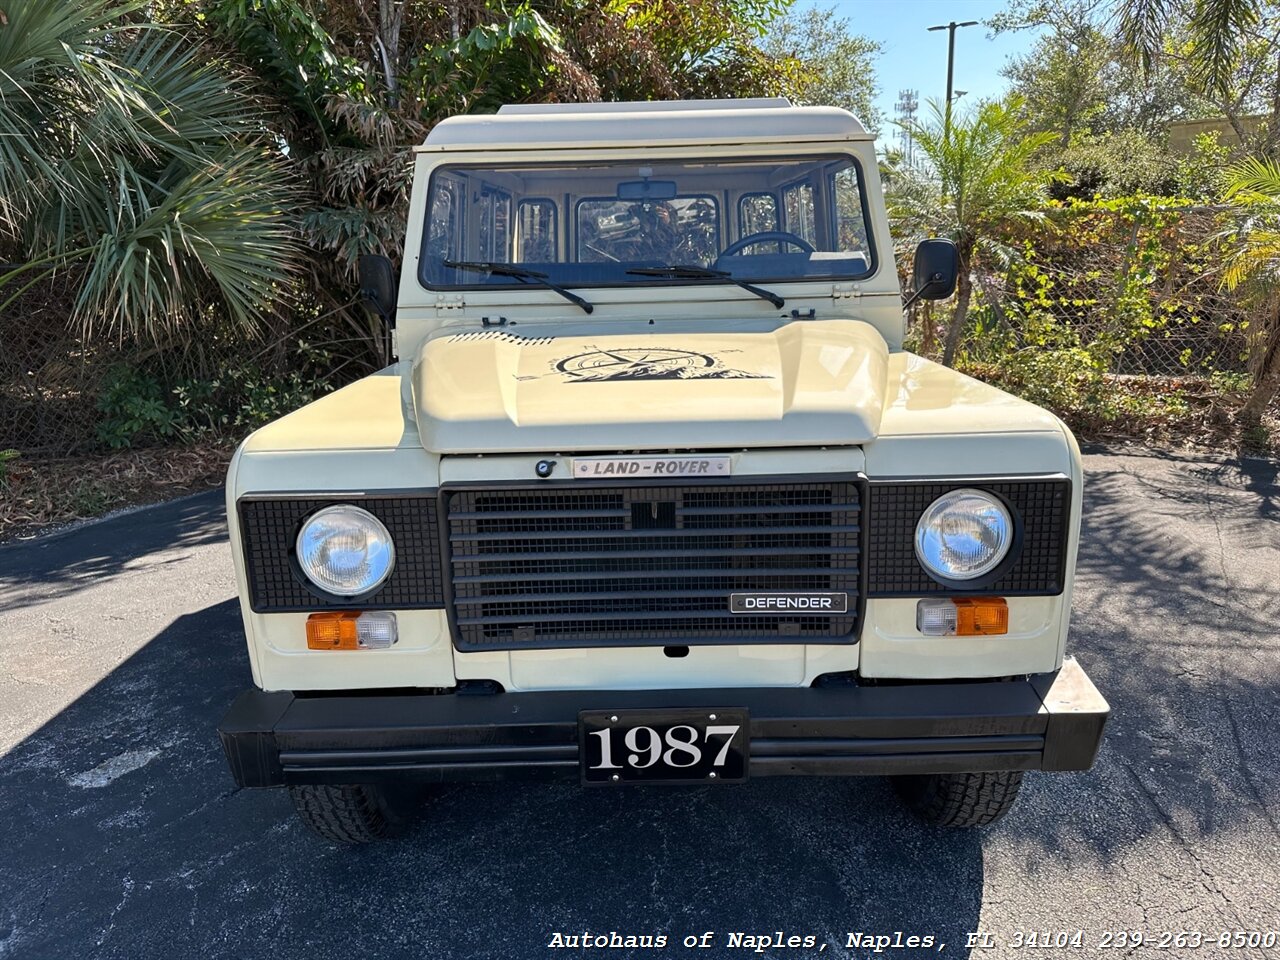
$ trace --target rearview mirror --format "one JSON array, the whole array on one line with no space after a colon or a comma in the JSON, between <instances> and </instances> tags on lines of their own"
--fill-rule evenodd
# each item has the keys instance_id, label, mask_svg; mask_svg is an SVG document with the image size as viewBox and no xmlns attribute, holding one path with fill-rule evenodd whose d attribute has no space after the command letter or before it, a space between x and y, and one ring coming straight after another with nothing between
<instances>
[{"instance_id":1,"label":"rearview mirror","mask_svg":"<svg viewBox=\"0 0 1280 960\"><path fill-rule=\"evenodd\" d=\"M942 300L951 296L955 288L959 270L958 254L954 243L949 239L935 238L923 240L917 247L914 259L912 303L917 299Z\"/></svg>"},{"instance_id":2,"label":"rearview mirror","mask_svg":"<svg viewBox=\"0 0 1280 960\"><path fill-rule=\"evenodd\" d=\"M385 322L390 326L393 322L396 308L397 292L396 279L392 262L386 257L381 255L365 254L358 257L359 296Z\"/></svg>"},{"instance_id":3,"label":"rearview mirror","mask_svg":"<svg viewBox=\"0 0 1280 960\"><path fill-rule=\"evenodd\" d=\"M646 180L620 181L617 186L616 199L620 201L665 201L675 199L677 195L677 185L675 181L667 180Z\"/></svg>"}]
</instances>

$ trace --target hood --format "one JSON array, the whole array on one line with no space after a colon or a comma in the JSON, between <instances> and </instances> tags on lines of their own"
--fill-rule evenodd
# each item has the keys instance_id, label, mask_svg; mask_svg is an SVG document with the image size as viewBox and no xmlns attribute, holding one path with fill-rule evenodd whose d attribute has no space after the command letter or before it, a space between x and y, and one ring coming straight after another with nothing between
<instances>
[{"instance_id":1,"label":"hood","mask_svg":"<svg viewBox=\"0 0 1280 960\"><path fill-rule=\"evenodd\" d=\"M875 439L880 423L886 390L887 346L873 326L854 320L794 321L772 330L752 332L645 333L528 337L497 330L438 336L423 344L412 371L414 402L423 447L439 453L534 452L578 450L650 450L817 445L856 445Z\"/></svg>"}]
</instances>

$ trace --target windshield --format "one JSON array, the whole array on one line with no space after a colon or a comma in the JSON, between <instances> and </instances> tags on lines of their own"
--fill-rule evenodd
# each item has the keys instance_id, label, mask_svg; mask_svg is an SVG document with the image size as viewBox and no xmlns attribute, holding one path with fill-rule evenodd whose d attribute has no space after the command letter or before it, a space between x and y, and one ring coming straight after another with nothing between
<instances>
[{"instance_id":1,"label":"windshield","mask_svg":"<svg viewBox=\"0 0 1280 960\"><path fill-rule=\"evenodd\" d=\"M528 285L533 275L560 286L644 285L698 282L769 282L866 277L874 269L860 169L850 156L795 159L628 161L566 166L533 165L449 166L437 169L431 178L420 280L431 288L460 288ZM521 268L483 270L484 264Z\"/></svg>"}]
</instances>

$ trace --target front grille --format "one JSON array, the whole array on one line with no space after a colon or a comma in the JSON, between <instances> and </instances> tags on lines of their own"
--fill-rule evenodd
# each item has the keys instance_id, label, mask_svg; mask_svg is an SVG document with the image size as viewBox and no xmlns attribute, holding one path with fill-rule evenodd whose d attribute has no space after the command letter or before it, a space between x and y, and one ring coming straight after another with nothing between
<instances>
[{"instance_id":1,"label":"front grille","mask_svg":"<svg viewBox=\"0 0 1280 960\"><path fill-rule=\"evenodd\" d=\"M565 486L542 484L498 488L457 488L443 491L447 521L452 618L456 645L462 650L558 647L742 643L824 643L852 641L858 621L862 540L860 480L852 478L811 481L629 485L624 482ZM734 615L728 611L731 593L835 592L848 594L847 614Z\"/></svg>"}]
</instances>

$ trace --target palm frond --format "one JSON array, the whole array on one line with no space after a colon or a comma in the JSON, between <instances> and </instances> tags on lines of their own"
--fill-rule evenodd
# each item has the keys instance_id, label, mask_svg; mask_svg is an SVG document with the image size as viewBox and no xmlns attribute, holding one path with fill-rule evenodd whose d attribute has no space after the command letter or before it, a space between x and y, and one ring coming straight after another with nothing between
<instances>
[{"instance_id":1,"label":"palm frond","mask_svg":"<svg viewBox=\"0 0 1280 960\"><path fill-rule=\"evenodd\" d=\"M1280 161L1250 157L1228 168L1226 172L1227 185L1223 198L1229 202L1255 202L1269 200L1280 200Z\"/></svg>"},{"instance_id":2,"label":"palm frond","mask_svg":"<svg viewBox=\"0 0 1280 960\"><path fill-rule=\"evenodd\" d=\"M246 333L254 333L259 310L285 293L296 266L291 250L296 242L283 214L292 197L273 160L259 150L246 149L227 153L196 170L175 164L156 181L147 180L126 164L121 164L116 181L102 191L108 226L87 259L74 317L86 334L143 335L157 340L201 319L201 312L219 307Z\"/></svg>"},{"instance_id":3,"label":"palm frond","mask_svg":"<svg viewBox=\"0 0 1280 960\"><path fill-rule=\"evenodd\" d=\"M79 287L73 317L85 332L161 339L223 317L249 332L267 305L287 289L299 250L294 224L297 195L278 154L270 150L236 79L178 32L135 21L143 0L5 0L8 25L0 30L0 231L26 248L27 269L0 276L0 296L9 297L33 276L52 268L67 270Z\"/></svg>"},{"instance_id":4,"label":"palm frond","mask_svg":"<svg viewBox=\"0 0 1280 960\"><path fill-rule=\"evenodd\" d=\"M1169 0L1123 0L1118 5L1116 12L1119 28L1118 33L1122 44L1141 64L1144 73L1150 74L1162 50L1165 28L1172 15L1175 4Z\"/></svg>"},{"instance_id":5,"label":"palm frond","mask_svg":"<svg viewBox=\"0 0 1280 960\"><path fill-rule=\"evenodd\" d=\"M1189 25L1195 44L1194 54L1191 61L1191 78L1204 90L1228 94L1232 84L1232 70L1239 57L1239 49L1246 30L1258 21L1259 11L1257 0L1197 0Z\"/></svg>"}]
</instances>

